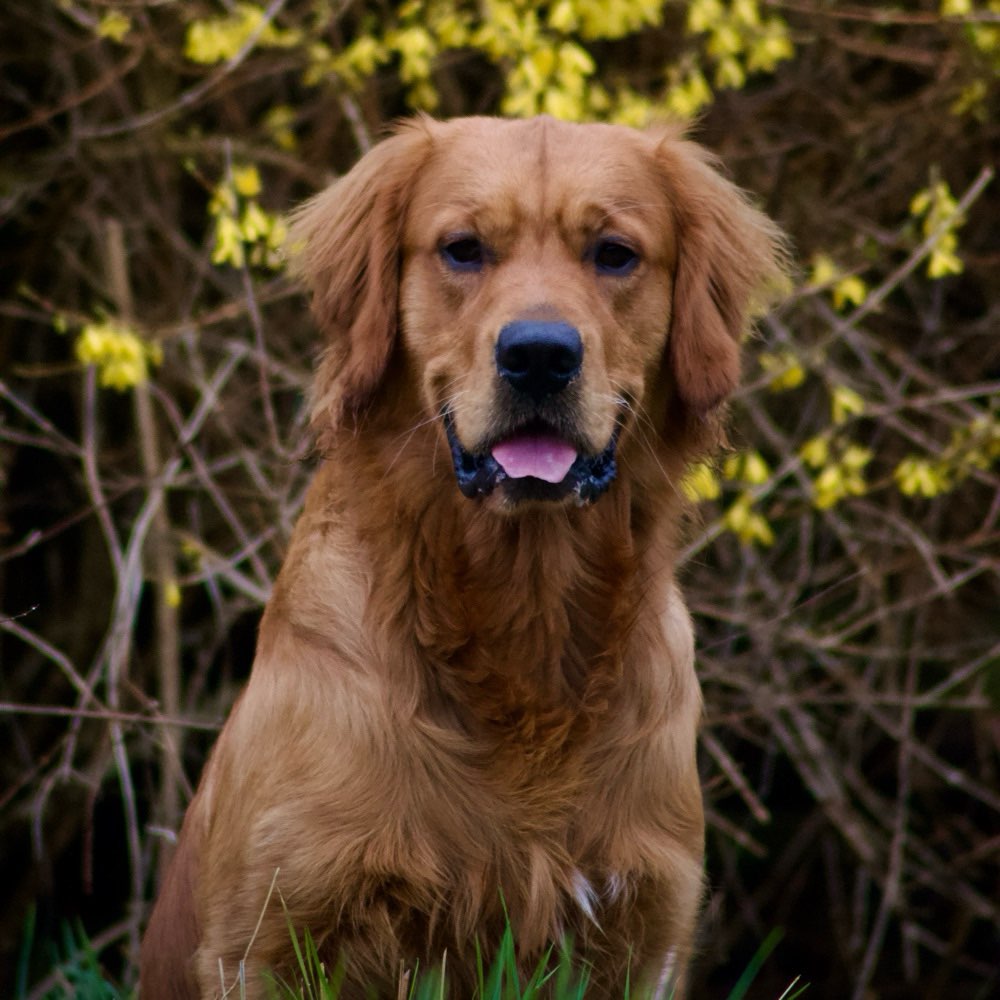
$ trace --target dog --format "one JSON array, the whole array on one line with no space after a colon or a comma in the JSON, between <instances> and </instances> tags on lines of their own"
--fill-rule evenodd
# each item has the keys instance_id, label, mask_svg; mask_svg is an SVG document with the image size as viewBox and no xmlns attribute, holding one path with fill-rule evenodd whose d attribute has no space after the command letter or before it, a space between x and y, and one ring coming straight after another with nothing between
<instances>
[{"instance_id":1,"label":"dog","mask_svg":"<svg viewBox=\"0 0 1000 1000\"><path fill-rule=\"evenodd\" d=\"M782 274L781 233L716 167L709 153L675 133L539 118L518 121L482 118L406 122L295 215L290 243L326 344L316 375L312 423L321 460L261 624L253 672L207 763L144 938L140 988L145 999L222 996L237 981L250 999L264 995L264 975L295 976L293 933L309 931L329 969L343 961L346 996L395 995L400 976L445 962L451 996L473 996L477 959L488 961L509 922L521 968L529 972L550 943L566 939L591 972L588 996L681 995L694 940L703 886L703 809L694 751L702 704L694 667L692 627L672 572L685 507L680 485L689 463L718 443L723 403L739 381L739 344L760 294Z\"/></svg>"}]
</instances>

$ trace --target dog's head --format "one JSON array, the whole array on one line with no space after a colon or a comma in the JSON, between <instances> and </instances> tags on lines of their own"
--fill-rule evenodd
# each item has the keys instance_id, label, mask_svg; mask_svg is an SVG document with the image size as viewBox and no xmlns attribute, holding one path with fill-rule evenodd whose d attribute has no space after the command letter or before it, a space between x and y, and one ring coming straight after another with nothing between
<instances>
[{"instance_id":1,"label":"dog's head","mask_svg":"<svg viewBox=\"0 0 1000 1000\"><path fill-rule=\"evenodd\" d=\"M505 509L530 501L593 501L612 484L624 439L652 432L679 439L708 418L738 383L739 344L755 292L780 274L780 241L775 227L716 172L701 148L667 133L642 133L616 126L567 124L543 117L523 122L470 117L440 124L424 119L406 125L366 156L348 175L301 209L292 237L300 249L300 268L312 288L314 313L331 340L318 377L314 422L322 444L344 422L358 422L390 389L384 384L392 357L420 400L424 412L411 420L436 420L451 454L459 487L469 497L494 496Z\"/></svg>"}]
</instances>

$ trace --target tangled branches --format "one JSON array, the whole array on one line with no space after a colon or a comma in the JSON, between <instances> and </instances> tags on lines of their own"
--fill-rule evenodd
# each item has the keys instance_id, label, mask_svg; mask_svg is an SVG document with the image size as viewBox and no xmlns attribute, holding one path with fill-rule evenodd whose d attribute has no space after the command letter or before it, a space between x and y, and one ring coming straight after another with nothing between
<instances>
[{"instance_id":1,"label":"tangled branches","mask_svg":"<svg viewBox=\"0 0 1000 1000\"><path fill-rule=\"evenodd\" d=\"M2 14L0 353L0 720L5 736L0 846L9 898L0 926L5 952L16 949L32 899L40 899L39 937L58 935L60 919L81 915L111 974L128 983L163 840L170 840L216 727L250 665L254 629L308 481L306 397L315 344L301 300L281 274L281 213L357 159L391 118L402 113L538 112L630 122L701 113L699 134L792 234L801 274L747 351L746 386L735 405L731 453L687 480L696 506L685 556L686 591L697 620L707 710L703 768L710 801L710 905L697 996L725 990L775 926L786 936L763 970L774 996L799 974L822 996L982 994L996 988L1000 885L998 544L1000 428L995 150L1000 9L993 0L891 6L733 0L666 4L436 0L429 4L207 3L11 3ZM42 987L53 981L38 954L25 967Z\"/></svg>"}]
</instances>

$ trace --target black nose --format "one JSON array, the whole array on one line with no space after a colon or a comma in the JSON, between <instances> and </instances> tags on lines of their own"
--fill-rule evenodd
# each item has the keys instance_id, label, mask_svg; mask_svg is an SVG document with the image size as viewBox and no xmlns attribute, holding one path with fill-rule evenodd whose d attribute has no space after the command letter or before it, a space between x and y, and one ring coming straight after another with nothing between
<instances>
[{"instance_id":1,"label":"black nose","mask_svg":"<svg viewBox=\"0 0 1000 1000\"><path fill-rule=\"evenodd\" d=\"M496 346L496 361L499 374L515 389L537 401L559 392L579 374L583 357L583 345L577 330L565 323L533 321L518 321L507 324L501 331Z\"/></svg>"}]
</instances>

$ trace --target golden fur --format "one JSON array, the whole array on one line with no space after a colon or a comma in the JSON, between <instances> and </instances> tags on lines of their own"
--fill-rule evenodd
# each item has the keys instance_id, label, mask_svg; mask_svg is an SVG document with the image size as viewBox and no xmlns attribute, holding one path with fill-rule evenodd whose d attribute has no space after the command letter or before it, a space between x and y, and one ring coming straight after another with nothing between
<instances>
[{"instance_id":1,"label":"golden fur","mask_svg":"<svg viewBox=\"0 0 1000 1000\"><path fill-rule=\"evenodd\" d=\"M622 996L626 975L649 991L683 981L702 893L703 818L694 743L701 709L689 620L672 575L686 463L713 443L716 410L739 379L739 343L754 293L780 273L779 236L694 145L668 133L641 133L613 126L477 118L407 123L299 212L292 238L328 345L317 374L313 425L323 457L263 621L252 675L207 764L143 944L142 990L145 999L220 996L246 954L247 997L261 997L260 972L295 968L287 925L310 930L330 964L344 954L352 997L365 983L393 996L399 971L446 961L455 996L471 996L477 939L488 957L509 914L523 968L530 969L548 942L568 934L593 969L594 996ZM458 491L443 416L448 413L459 448L476 452L508 417L495 356L498 330L522 319L561 322L579 331L585 361L566 400L538 406L572 432L583 454L599 453L617 433L617 477L594 503L518 497L501 488L469 500ZM638 265L626 274L595 267L593 246L609 233L638 252ZM470 233L489 249L482 267L468 271L444 262L441 246Z\"/></svg>"}]
</instances>

